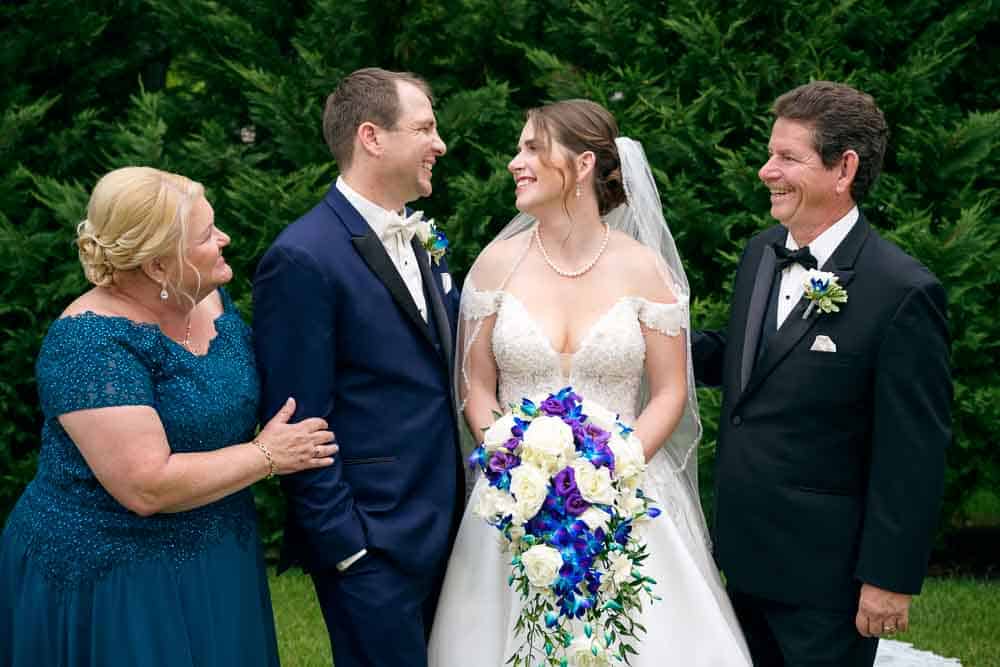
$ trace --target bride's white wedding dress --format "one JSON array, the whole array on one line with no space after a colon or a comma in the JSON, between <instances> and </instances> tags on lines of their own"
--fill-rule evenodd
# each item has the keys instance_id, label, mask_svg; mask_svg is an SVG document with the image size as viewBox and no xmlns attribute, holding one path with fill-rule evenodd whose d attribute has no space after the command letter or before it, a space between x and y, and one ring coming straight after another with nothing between
<instances>
[{"instance_id":1,"label":"bride's white wedding dress","mask_svg":"<svg viewBox=\"0 0 1000 667\"><path fill-rule=\"evenodd\" d=\"M654 303L638 297L622 297L589 329L575 354L559 354L516 296L504 291L476 291L467 287L463 300L462 321L477 320L496 314L491 344L498 371L498 400L504 407L525 397L571 385L578 394L621 414L623 423L635 422L645 358L644 326L670 336L680 335L687 320L687 305ZM651 552L643 571L656 580L655 594L662 599L644 607L640 620L647 630L635 646L640 653L630 661L636 667L671 665L736 667L750 664L745 643L705 542L702 514L671 469L669 459L661 450L650 460L643 488L664 513L644 526L642 535ZM511 564L499 545L499 532L472 512L486 481L479 475L451 554L428 649L431 667L500 666L518 649L521 640L512 631L520 610L519 597L507 584Z\"/></svg>"}]
</instances>

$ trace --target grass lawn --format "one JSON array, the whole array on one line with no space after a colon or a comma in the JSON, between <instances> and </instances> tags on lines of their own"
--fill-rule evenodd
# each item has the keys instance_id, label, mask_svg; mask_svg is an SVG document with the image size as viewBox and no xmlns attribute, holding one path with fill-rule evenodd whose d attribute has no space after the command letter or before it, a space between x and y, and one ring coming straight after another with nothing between
<instances>
[{"instance_id":1,"label":"grass lawn","mask_svg":"<svg viewBox=\"0 0 1000 667\"><path fill-rule=\"evenodd\" d=\"M959 658L964 667L992 667L1000 664L1000 581L968 578L931 578L926 581L923 594L914 600L911 617L911 631L896 638L944 656ZM327 632L318 607L310 580L300 572L290 572L277 578L271 570L270 581L282 667L327 667L332 664Z\"/></svg>"}]
</instances>

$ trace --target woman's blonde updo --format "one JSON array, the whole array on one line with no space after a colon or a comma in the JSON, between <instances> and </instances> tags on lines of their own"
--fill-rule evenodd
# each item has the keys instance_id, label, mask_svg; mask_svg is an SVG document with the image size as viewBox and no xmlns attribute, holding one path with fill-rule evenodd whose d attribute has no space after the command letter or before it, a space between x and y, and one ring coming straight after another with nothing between
<instances>
[{"instance_id":1,"label":"woman's blonde updo","mask_svg":"<svg viewBox=\"0 0 1000 667\"><path fill-rule=\"evenodd\" d=\"M86 218L77 227L77 244L80 261L87 279L96 286L107 287L113 283L115 273L137 269L152 258L183 258L186 244L188 218L193 206L204 194L201 184L179 175L147 167L126 167L109 172L98 181L91 195Z\"/></svg>"}]
</instances>

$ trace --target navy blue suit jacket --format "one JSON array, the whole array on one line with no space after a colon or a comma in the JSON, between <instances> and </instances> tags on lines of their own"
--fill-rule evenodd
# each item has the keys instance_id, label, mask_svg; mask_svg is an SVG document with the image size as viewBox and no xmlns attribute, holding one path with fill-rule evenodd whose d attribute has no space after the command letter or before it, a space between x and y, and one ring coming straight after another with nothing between
<instances>
[{"instance_id":1,"label":"navy blue suit jacket","mask_svg":"<svg viewBox=\"0 0 1000 667\"><path fill-rule=\"evenodd\" d=\"M313 572L325 571L364 548L382 553L403 571L419 576L435 576L444 567L464 493L455 408L451 390L452 349L458 305L457 288L444 293L442 279L446 264L434 265L416 238L413 245L420 266L429 317L425 323L377 235L333 185L322 202L284 230L261 259L254 281L254 341L262 385L262 422L270 418L290 395L298 402L293 420L316 416L327 419L341 449L332 466L282 477L288 508L280 569L296 563Z\"/></svg>"},{"instance_id":2,"label":"navy blue suit jacket","mask_svg":"<svg viewBox=\"0 0 1000 667\"><path fill-rule=\"evenodd\" d=\"M944 452L951 439L950 418L951 387L946 295L942 285L927 269L878 234L862 216L822 269L834 272L850 297L838 313L803 315L808 302L803 297L756 361L761 325L775 273L775 255L770 243L784 243L788 231L779 224L750 239L737 271L727 332L697 332L693 340L694 371L699 382L724 389L716 459L714 539L716 556L732 589L767 599L813 607L856 610L861 582L902 593L919 593L936 525L943 483ZM834 341L836 353L813 350L818 335Z\"/></svg>"}]
</instances>

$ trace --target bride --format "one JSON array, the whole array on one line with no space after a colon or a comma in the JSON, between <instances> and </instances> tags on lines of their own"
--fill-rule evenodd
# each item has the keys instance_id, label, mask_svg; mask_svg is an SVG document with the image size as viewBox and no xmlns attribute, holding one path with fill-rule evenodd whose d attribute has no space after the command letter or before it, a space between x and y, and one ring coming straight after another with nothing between
<instances>
[{"instance_id":1,"label":"bride","mask_svg":"<svg viewBox=\"0 0 1000 667\"><path fill-rule=\"evenodd\" d=\"M655 593L661 599L644 607L639 621L645 627L631 665L750 665L746 645L711 558L704 519L698 502L696 449L700 433L689 351L688 287L644 153L639 143L620 137L613 117L600 104L572 99L530 111L514 157L507 167L514 176L518 217L479 255L467 278L462 298L456 385L459 401L472 433L479 434L515 401L570 385L575 392L620 414L643 442L648 466L644 488L664 512L645 526L643 537L651 554L642 572L656 580ZM498 544L499 533L473 512L486 481L480 475L459 529L440 597L429 648L430 665L437 667L505 664L523 640L512 631L520 611L519 595L506 584L512 567Z\"/></svg>"}]
</instances>

